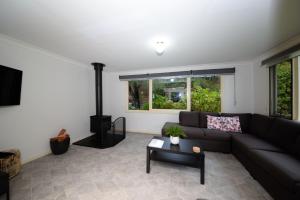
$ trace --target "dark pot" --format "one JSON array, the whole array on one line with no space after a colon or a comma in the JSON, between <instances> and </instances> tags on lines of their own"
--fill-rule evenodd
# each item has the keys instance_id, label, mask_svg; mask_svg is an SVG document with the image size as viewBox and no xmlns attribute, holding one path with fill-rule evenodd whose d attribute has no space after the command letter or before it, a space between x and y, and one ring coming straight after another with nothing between
<instances>
[{"instance_id":1,"label":"dark pot","mask_svg":"<svg viewBox=\"0 0 300 200\"><path fill-rule=\"evenodd\" d=\"M50 139L50 144L51 150L53 154L57 155L65 153L68 149L70 144L70 137L67 137L64 141L60 141L60 142L56 140L52 141Z\"/></svg>"}]
</instances>

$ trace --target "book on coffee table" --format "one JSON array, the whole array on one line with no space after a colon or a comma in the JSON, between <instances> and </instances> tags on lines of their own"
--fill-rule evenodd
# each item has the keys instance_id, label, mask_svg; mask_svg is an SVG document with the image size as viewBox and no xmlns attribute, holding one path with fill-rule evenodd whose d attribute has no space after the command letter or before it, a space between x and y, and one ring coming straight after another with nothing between
<instances>
[{"instance_id":1,"label":"book on coffee table","mask_svg":"<svg viewBox=\"0 0 300 200\"><path fill-rule=\"evenodd\" d=\"M147 145L150 147L158 148L162 148L162 147L164 143L164 141L159 139L152 139L150 143Z\"/></svg>"}]
</instances>

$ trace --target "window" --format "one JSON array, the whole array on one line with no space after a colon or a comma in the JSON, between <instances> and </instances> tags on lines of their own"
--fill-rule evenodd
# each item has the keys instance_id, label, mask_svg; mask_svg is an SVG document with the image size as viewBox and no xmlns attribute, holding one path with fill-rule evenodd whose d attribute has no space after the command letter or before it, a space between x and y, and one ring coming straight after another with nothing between
<instances>
[{"instance_id":1,"label":"window","mask_svg":"<svg viewBox=\"0 0 300 200\"><path fill-rule=\"evenodd\" d=\"M278 116L290 119L292 119L293 113L293 71L292 60L289 60L282 62L270 68L270 92L271 96L270 101L270 114L274 116Z\"/></svg>"},{"instance_id":2,"label":"window","mask_svg":"<svg viewBox=\"0 0 300 200\"><path fill-rule=\"evenodd\" d=\"M211 76L207 77L195 77L191 79L191 110L194 111L218 112L221 112L221 106L220 85L220 76Z\"/></svg>"},{"instance_id":3,"label":"window","mask_svg":"<svg viewBox=\"0 0 300 200\"><path fill-rule=\"evenodd\" d=\"M139 111L168 112L175 113L181 110L193 111L216 112L221 112L222 105L229 105L233 99L229 97L222 99L221 96L221 87L223 95L225 88L228 95L233 95L234 91L234 80L221 78L224 75L206 75L208 76L181 78L183 77L165 78L160 78L145 80L129 80L127 89L128 95L127 101L128 111ZM229 80L231 81L223 81L225 80Z\"/></svg>"},{"instance_id":4,"label":"window","mask_svg":"<svg viewBox=\"0 0 300 200\"><path fill-rule=\"evenodd\" d=\"M131 110L149 110L149 81L147 80L134 80L132 81L128 81L128 109Z\"/></svg>"},{"instance_id":5,"label":"window","mask_svg":"<svg viewBox=\"0 0 300 200\"><path fill-rule=\"evenodd\" d=\"M160 79L152 80L152 109L175 109L186 110L187 108L187 79L185 78L173 78L171 79Z\"/></svg>"}]
</instances>

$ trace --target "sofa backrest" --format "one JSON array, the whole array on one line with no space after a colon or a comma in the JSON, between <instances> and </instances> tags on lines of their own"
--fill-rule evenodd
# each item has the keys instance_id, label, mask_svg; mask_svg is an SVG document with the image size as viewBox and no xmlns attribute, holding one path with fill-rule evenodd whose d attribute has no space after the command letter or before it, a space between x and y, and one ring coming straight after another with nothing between
<instances>
[{"instance_id":1,"label":"sofa backrest","mask_svg":"<svg viewBox=\"0 0 300 200\"><path fill-rule=\"evenodd\" d=\"M183 126L199 127L199 121L200 123L199 116L199 112L194 111L190 112L186 111L181 111L179 114L179 124Z\"/></svg>"},{"instance_id":2,"label":"sofa backrest","mask_svg":"<svg viewBox=\"0 0 300 200\"><path fill-rule=\"evenodd\" d=\"M207 115L214 116L224 116L228 117L239 116L241 125L241 128L243 132L248 132L249 128L249 122L251 118L251 114L247 113L224 113L220 114L220 113L207 112L203 112L191 111L193 112L185 111L181 111L179 114L179 124L183 126L189 126L194 127L207 128Z\"/></svg>"},{"instance_id":3,"label":"sofa backrest","mask_svg":"<svg viewBox=\"0 0 300 200\"><path fill-rule=\"evenodd\" d=\"M273 121L271 128L268 135L268 140L278 146L284 149L292 154L296 155L300 158L300 146L299 148L300 142L300 123L296 121L279 118L275 118Z\"/></svg>"},{"instance_id":4,"label":"sofa backrest","mask_svg":"<svg viewBox=\"0 0 300 200\"><path fill-rule=\"evenodd\" d=\"M227 117L231 117L238 116L239 118L240 123L242 132L247 133L249 133L249 127L252 114L248 113L221 113L221 116Z\"/></svg>"},{"instance_id":5,"label":"sofa backrest","mask_svg":"<svg viewBox=\"0 0 300 200\"><path fill-rule=\"evenodd\" d=\"M264 115L257 114L253 114L250 121L249 128L249 133L250 133L259 137L263 139L268 139L269 132L272 124L272 122L274 118L269 117Z\"/></svg>"},{"instance_id":6,"label":"sofa backrest","mask_svg":"<svg viewBox=\"0 0 300 200\"><path fill-rule=\"evenodd\" d=\"M295 150L296 154L299 160L300 158L300 135L299 135L296 141Z\"/></svg>"}]
</instances>

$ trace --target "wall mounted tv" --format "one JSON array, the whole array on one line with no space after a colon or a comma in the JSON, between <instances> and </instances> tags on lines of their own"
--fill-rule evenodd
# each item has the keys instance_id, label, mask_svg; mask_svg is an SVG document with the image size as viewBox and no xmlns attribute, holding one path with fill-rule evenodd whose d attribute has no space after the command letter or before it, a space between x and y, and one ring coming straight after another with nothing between
<instances>
[{"instance_id":1,"label":"wall mounted tv","mask_svg":"<svg viewBox=\"0 0 300 200\"><path fill-rule=\"evenodd\" d=\"M16 105L20 105L21 94L22 76L22 71L0 65L0 106Z\"/></svg>"}]
</instances>

